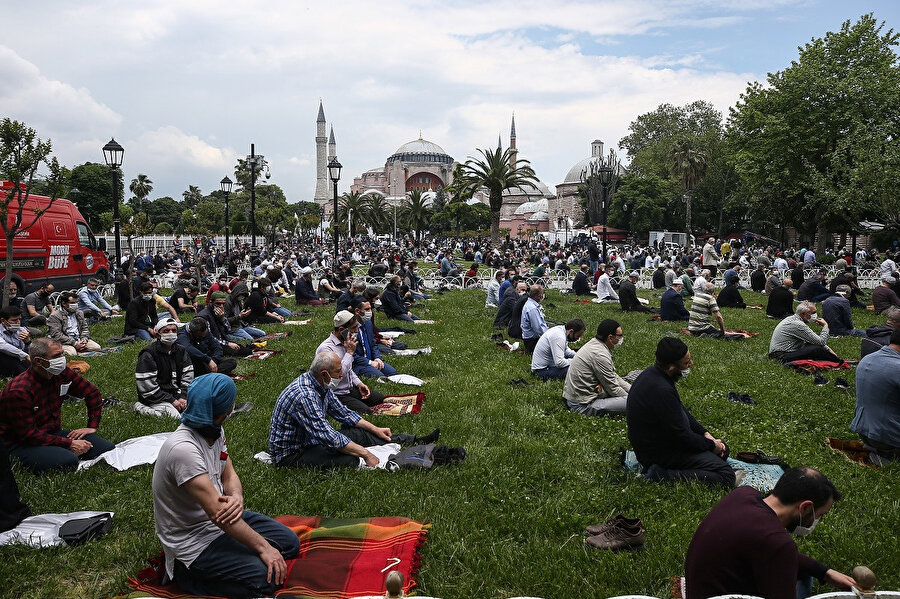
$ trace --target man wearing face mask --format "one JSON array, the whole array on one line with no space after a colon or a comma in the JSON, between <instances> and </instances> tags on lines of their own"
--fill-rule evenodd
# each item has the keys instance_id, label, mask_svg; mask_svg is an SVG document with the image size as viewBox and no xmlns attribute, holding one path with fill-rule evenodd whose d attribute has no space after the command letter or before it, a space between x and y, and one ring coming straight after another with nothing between
<instances>
[{"instance_id":1,"label":"man wearing face mask","mask_svg":"<svg viewBox=\"0 0 900 599\"><path fill-rule=\"evenodd\" d=\"M98 389L76 372L66 367L66 360L61 344L45 336L31 342L29 349L31 367L10 381L0 394L0 435L10 454L36 473L58 469L75 469L80 459L91 459L114 448L114 444L96 434L101 418L102 399ZM87 427L71 430L62 428L60 415L62 402L67 395L84 399L88 414Z\"/></svg>"},{"instance_id":2,"label":"man wearing face mask","mask_svg":"<svg viewBox=\"0 0 900 599\"><path fill-rule=\"evenodd\" d=\"M222 425L235 408L236 390L234 382L225 375L213 373L198 377L189 386L182 422L161 447L153 472L152 489L156 533L164 548L166 576L188 594L230 597L249 597L272 596L284 582L287 572L286 560L295 557L300 549L297 535L284 525L264 515L244 509L244 490L229 456Z\"/></svg>"},{"instance_id":3,"label":"man wearing face mask","mask_svg":"<svg viewBox=\"0 0 900 599\"><path fill-rule=\"evenodd\" d=\"M300 276L297 280L295 287L295 301L297 305L322 306L325 302L316 294L312 284L312 267L306 266L300 272Z\"/></svg>"},{"instance_id":4,"label":"man wearing face mask","mask_svg":"<svg viewBox=\"0 0 900 599\"><path fill-rule=\"evenodd\" d=\"M598 326L596 336L579 349L572 360L566 376L563 397L569 410L587 416L599 416L625 412L626 398L632 386L617 374L612 360L612 351L624 342L623 330L618 322L612 319L605 319Z\"/></svg>"},{"instance_id":5,"label":"man wearing face mask","mask_svg":"<svg viewBox=\"0 0 900 599\"><path fill-rule=\"evenodd\" d=\"M400 433L392 433L391 429L377 427L346 406L346 402L337 398L334 390L347 372L338 356L328 350L316 354L308 371L289 384L276 401L270 425L269 452L275 465L285 467L315 467L320 468L377 466L380 460L365 448L393 442L401 445L435 443L439 438L439 428L423 437ZM340 431L336 430L328 420L328 415L341 423Z\"/></svg>"},{"instance_id":6,"label":"man wearing face mask","mask_svg":"<svg viewBox=\"0 0 900 599\"><path fill-rule=\"evenodd\" d=\"M194 373L198 376L212 372L227 374L233 371L237 365L235 358L225 357L223 346L210 332L208 323L205 318L198 316L190 321L178 334L177 342L185 349L192 362Z\"/></svg>"},{"instance_id":7,"label":"man wearing face mask","mask_svg":"<svg viewBox=\"0 0 900 599\"><path fill-rule=\"evenodd\" d=\"M748 486L738 488L719 501L701 523L694 535L686 556L685 573L688 597L701 599L734 594L758 596L768 599L801 599L809 596L813 577L840 590L848 590L855 580L799 552L791 535L803 536L812 532L822 516L828 513L842 495L823 474L811 468L795 467L787 471L779 480L769 496L762 498L756 490Z\"/></svg>"},{"instance_id":8,"label":"man wearing face mask","mask_svg":"<svg viewBox=\"0 0 900 599\"><path fill-rule=\"evenodd\" d=\"M638 460L643 467L643 478L654 481L691 480L733 487L735 483L735 473L726 461L729 451L723 441L713 436L685 409L675 385L677 381L687 377L693 364L688 346L678 338L664 336L656 347L656 363L642 372L633 383L627 397L626 412L629 438Z\"/></svg>"},{"instance_id":9,"label":"man wearing face mask","mask_svg":"<svg viewBox=\"0 0 900 599\"><path fill-rule=\"evenodd\" d=\"M352 306L358 325L358 335L357 344L353 359L353 370L359 377L370 377L391 376L398 373L390 364L385 363L381 358L381 354L375 339L372 318L373 314L370 302L365 300L361 295L353 299Z\"/></svg>"},{"instance_id":10,"label":"man wearing face mask","mask_svg":"<svg viewBox=\"0 0 900 599\"><path fill-rule=\"evenodd\" d=\"M83 313L77 309L78 297L74 292L64 292L60 297L60 310L57 310L47 318L48 336L62 344L63 350L66 355L72 356L84 352L98 351L102 347L90 338L90 331Z\"/></svg>"},{"instance_id":11,"label":"man wearing face mask","mask_svg":"<svg viewBox=\"0 0 900 599\"><path fill-rule=\"evenodd\" d=\"M540 338L548 328L544 315L542 306L539 304L543 301L545 294L543 286L535 284L530 287L528 294L528 298L523 307L521 314L521 333L526 353L531 354Z\"/></svg>"},{"instance_id":12,"label":"man wearing face mask","mask_svg":"<svg viewBox=\"0 0 900 599\"><path fill-rule=\"evenodd\" d=\"M25 311L26 325L34 327L42 326L46 324L46 318L43 313L47 311L48 315L53 313L54 308L50 300L50 296L54 290L54 286L48 283L43 285L35 291L25 296L23 303Z\"/></svg>"},{"instance_id":13,"label":"man wearing face mask","mask_svg":"<svg viewBox=\"0 0 900 599\"><path fill-rule=\"evenodd\" d=\"M410 322L418 320L418 317L411 312L400 295L400 289L402 281L400 275L393 275L382 293L382 305L385 313L388 318Z\"/></svg>"},{"instance_id":14,"label":"man wearing face mask","mask_svg":"<svg viewBox=\"0 0 900 599\"><path fill-rule=\"evenodd\" d=\"M145 280L139 287L140 294L130 301L126 309L124 331L124 335L133 335L139 339L147 341L158 336L156 328L158 317L156 301L154 297L154 290L153 283Z\"/></svg>"},{"instance_id":15,"label":"man wearing face mask","mask_svg":"<svg viewBox=\"0 0 900 599\"><path fill-rule=\"evenodd\" d=\"M359 325L353 313L346 311L341 311L336 314L333 319L334 330L318 347L315 353L330 352L336 355L341 362L343 374L336 382L332 382L330 387L339 401L352 410L359 413L371 414L370 406L377 405L383 402L385 396L377 391L372 390L360 380L358 376L353 370L353 358L357 348L358 340Z\"/></svg>"},{"instance_id":16,"label":"man wearing face mask","mask_svg":"<svg viewBox=\"0 0 900 599\"><path fill-rule=\"evenodd\" d=\"M575 352L568 347L568 343L576 342L581 339L585 329L584 322L580 319L572 319L563 325L559 325L548 329L541 337L535 347L531 364L532 373L543 380L558 379L565 379Z\"/></svg>"},{"instance_id":17,"label":"man wearing face mask","mask_svg":"<svg viewBox=\"0 0 900 599\"><path fill-rule=\"evenodd\" d=\"M17 376L28 369L30 359L27 352L27 347L31 340L31 336L29 330L21 325L22 313L18 307L8 306L0 309L0 376L7 377Z\"/></svg>"},{"instance_id":18,"label":"man wearing face mask","mask_svg":"<svg viewBox=\"0 0 900 599\"><path fill-rule=\"evenodd\" d=\"M177 342L177 325L175 319L165 318L159 321L157 329L159 333L158 339L141 350L138 357L135 376L139 401L134 404L134 410L144 415L163 416L179 418L186 407L186 395L188 387L194 377L193 365L186 351Z\"/></svg>"}]
</instances>

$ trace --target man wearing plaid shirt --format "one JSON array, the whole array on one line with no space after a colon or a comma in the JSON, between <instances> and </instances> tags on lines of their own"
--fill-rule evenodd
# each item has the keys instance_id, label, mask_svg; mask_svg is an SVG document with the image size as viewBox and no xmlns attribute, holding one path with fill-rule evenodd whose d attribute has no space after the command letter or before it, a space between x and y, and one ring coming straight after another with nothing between
<instances>
[{"instance_id":1,"label":"man wearing plaid shirt","mask_svg":"<svg viewBox=\"0 0 900 599\"><path fill-rule=\"evenodd\" d=\"M11 455L36 472L60 469L76 469L80 459L92 459L114 448L114 444L95 434L101 419L102 402L100 393L94 385L66 366L62 346L54 340L45 337L34 340L29 347L31 362L29 369L12 379L0 394L0 435ZM88 412L87 427L73 430L63 429L61 425L61 405L66 395L84 399Z\"/></svg>"},{"instance_id":2,"label":"man wearing plaid shirt","mask_svg":"<svg viewBox=\"0 0 900 599\"><path fill-rule=\"evenodd\" d=\"M337 400L332 390L335 382L340 381L344 374L341 360L333 352L320 352L315 356L309 370L289 384L276 401L270 426L269 449L274 465L289 467L320 467L325 468L345 466L356 467L362 466L375 467L380 462L366 447L383 445L392 442L402 444L432 444L439 438L439 429L424 437L400 433L392 434L390 428L380 428L365 420ZM340 431L335 430L326 417L331 416L342 424Z\"/></svg>"}]
</instances>

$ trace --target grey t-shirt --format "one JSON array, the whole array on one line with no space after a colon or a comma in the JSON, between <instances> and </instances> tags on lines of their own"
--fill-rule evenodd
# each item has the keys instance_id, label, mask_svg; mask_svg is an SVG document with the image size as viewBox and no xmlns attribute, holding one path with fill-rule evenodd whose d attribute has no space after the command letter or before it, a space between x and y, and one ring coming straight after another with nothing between
<instances>
[{"instance_id":1,"label":"grey t-shirt","mask_svg":"<svg viewBox=\"0 0 900 599\"><path fill-rule=\"evenodd\" d=\"M39 315L47 308L49 302L49 298L42 297L39 292L35 291L25 296L24 301L24 306L32 306ZM24 316L27 318L28 316L26 307Z\"/></svg>"},{"instance_id":2,"label":"grey t-shirt","mask_svg":"<svg viewBox=\"0 0 900 599\"><path fill-rule=\"evenodd\" d=\"M154 469L152 484L156 533L162 543L166 558L166 567L169 577L173 579L174 559L180 560L187 568L213 540L225 533L211 521L201 506L181 485L200 475L208 475L218 492L224 494L221 478L227 459L221 457L227 455L224 434L210 446L198 432L182 423L167 439L160 450Z\"/></svg>"}]
</instances>

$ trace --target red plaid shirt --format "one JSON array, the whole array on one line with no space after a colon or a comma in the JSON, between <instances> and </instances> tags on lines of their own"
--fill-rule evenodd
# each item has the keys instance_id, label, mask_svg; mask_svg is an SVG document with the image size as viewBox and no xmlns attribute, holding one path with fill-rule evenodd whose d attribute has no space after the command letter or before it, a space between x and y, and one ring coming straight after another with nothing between
<instances>
[{"instance_id":1,"label":"red plaid shirt","mask_svg":"<svg viewBox=\"0 0 900 599\"><path fill-rule=\"evenodd\" d=\"M54 434L62 428L60 414L63 398L66 394L84 399L88 412L88 428L98 428L101 419L102 401L98 388L68 367L62 373L48 380L38 374L31 368L11 380L0 394L0 436L7 445L18 443L34 446L51 445L65 447L71 446L71 439Z\"/></svg>"}]
</instances>

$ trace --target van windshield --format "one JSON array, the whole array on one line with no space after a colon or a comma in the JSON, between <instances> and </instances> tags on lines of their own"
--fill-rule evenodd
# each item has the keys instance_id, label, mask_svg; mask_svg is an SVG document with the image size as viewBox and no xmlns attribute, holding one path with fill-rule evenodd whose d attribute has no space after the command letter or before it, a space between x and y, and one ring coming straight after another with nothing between
<instances>
[{"instance_id":1,"label":"van windshield","mask_svg":"<svg viewBox=\"0 0 900 599\"><path fill-rule=\"evenodd\" d=\"M78 221L77 227L79 238L79 242L81 246L86 247L92 250L96 250L96 243L94 237L86 224Z\"/></svg>"}]
</instances>

